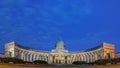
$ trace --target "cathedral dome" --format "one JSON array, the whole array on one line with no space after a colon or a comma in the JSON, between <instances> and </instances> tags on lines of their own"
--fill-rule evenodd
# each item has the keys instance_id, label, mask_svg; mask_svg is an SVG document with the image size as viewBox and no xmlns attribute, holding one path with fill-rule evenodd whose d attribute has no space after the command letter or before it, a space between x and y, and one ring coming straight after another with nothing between
<instances>
[{"instance_id":1,"label":"cathedral dome","mask_svg":"<svg viewBox=\"0 0 120 68\"><path fill-rule=\"evenodd\" d=\"M56 49L59 50L63 50L64 48L64 42L61 40L59 40L56 44Z\"/></svg>"}]
</instances>

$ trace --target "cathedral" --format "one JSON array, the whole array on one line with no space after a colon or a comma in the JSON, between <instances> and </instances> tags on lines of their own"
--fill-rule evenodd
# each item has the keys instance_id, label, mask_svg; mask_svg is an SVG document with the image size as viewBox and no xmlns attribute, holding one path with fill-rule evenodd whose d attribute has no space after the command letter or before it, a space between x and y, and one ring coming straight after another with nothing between
<instances>
[{"instance_id":1,"label":"cathedral","mask_svg":"<svg viewBox=\"0 0 120 68\"><path fill-rule=\"evenodd\" d=\"M5 47L5 56L8 57L13 57L24 60L25 61L32 62L36 60L42 60L48 62L50 64L71 64L75 61L84 61L88 63L90 63L100 59L110 59L115 57L115 49L113 44L105 43L103 43L98 46L82 51L76 52L70 52L64 48L64 42L61 40L60 40L56 43L55 47L56 48L50 51L43 51L37 50L22 46L15 42L11 42L6 44Z\"/></svg>"}]
</instances>

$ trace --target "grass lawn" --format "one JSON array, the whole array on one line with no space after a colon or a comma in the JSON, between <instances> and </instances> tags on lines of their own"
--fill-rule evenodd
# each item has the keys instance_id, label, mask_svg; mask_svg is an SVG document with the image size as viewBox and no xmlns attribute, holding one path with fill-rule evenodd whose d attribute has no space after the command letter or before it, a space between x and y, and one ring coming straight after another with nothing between
<instances>
[{"instance_id":1,"label":"grass lawn","mask_svg":"<svg viewBox=\"0 0 120 68\"><path fill-rule=\"evenodd\" d=\"M41 66L27 65L16 65L4 64L0 64L0 68L120 68L120 65L107 65L105 66L106 65L100 66Z\"/></svg>"}]
</instances>

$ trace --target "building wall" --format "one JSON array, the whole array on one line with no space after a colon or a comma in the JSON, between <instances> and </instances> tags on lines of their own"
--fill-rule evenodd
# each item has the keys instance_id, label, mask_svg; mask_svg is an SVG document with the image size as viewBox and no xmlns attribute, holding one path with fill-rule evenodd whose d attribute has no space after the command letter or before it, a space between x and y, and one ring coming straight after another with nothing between
<instances>
[{"instance_id":1,"label":"building wall","mask_svg":"<svg viewBox=\"0 0 120 68\"><path fill-rule=\"evenodd\" d=\"M113 44L103 43L104 54L104 58L107 59L115 58L115 49Z\"/></svg>"},{"instance_id":2,"label":"building wall","mask_svg":"<svg viewBox=\"0 0 120 68\"><path fill-rule=\"evenodd\" d=\"M21 59L25 61L27 61L31 62L35 60L41 60L46 61L50 64L71 64L75 61L84 61L88 63L91 62L93 62L100 59L104 59L113 58L115 57L114 54L115 56L114 52L115 50L114 45L106 43L101 44L99 48L87 51L81 52L73 52L75 53L68 52L65 50L56 51L58 50L51 52L53 51L49 52L46 52L40 51L29 49L22 48L16 45L18 44L14 42L12 42L5 45L5 55L8 57L15 57ZM111 55L109 58L108 54ZM110 53L112 54L109 54Z\"/></svg>"},{"instance_id":3,"label":"building wall","mask_svg":"<svg viewBox=\"0 0 120 68\"><path fill-rule=\"evenodd\" d=\"M5 55L8 57L14 57L15 55L15 47L16 43L15 42L11 42L6 44L5 45Z\"/></svg>"}]
</instances>

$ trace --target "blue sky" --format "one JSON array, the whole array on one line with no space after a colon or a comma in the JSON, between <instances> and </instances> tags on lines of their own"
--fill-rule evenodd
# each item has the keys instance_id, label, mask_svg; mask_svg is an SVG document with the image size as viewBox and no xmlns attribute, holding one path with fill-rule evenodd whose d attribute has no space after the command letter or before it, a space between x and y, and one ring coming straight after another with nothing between
<instances>
[{"instance_id":1,"label":"blue sky","mask_svg":"<svg viewBox=\"0 0 120 68\"><path fill-rule=\"evenodd\" d=\"M120 5L120 1L118 0L0 0L0 45L1 47L0 52L3 53L4 51L4 44L13 41L15 41L20 44L24 46L29 47L40 50L47 50L49 51L55 48L55 44L57 40L61 39L64 41L66 49L70 50L71 51L79 51L87 49L98 45L103 42L111 43L114 44L116 48L116 52L120 51Z\"/></svg>"}]
</instances>

